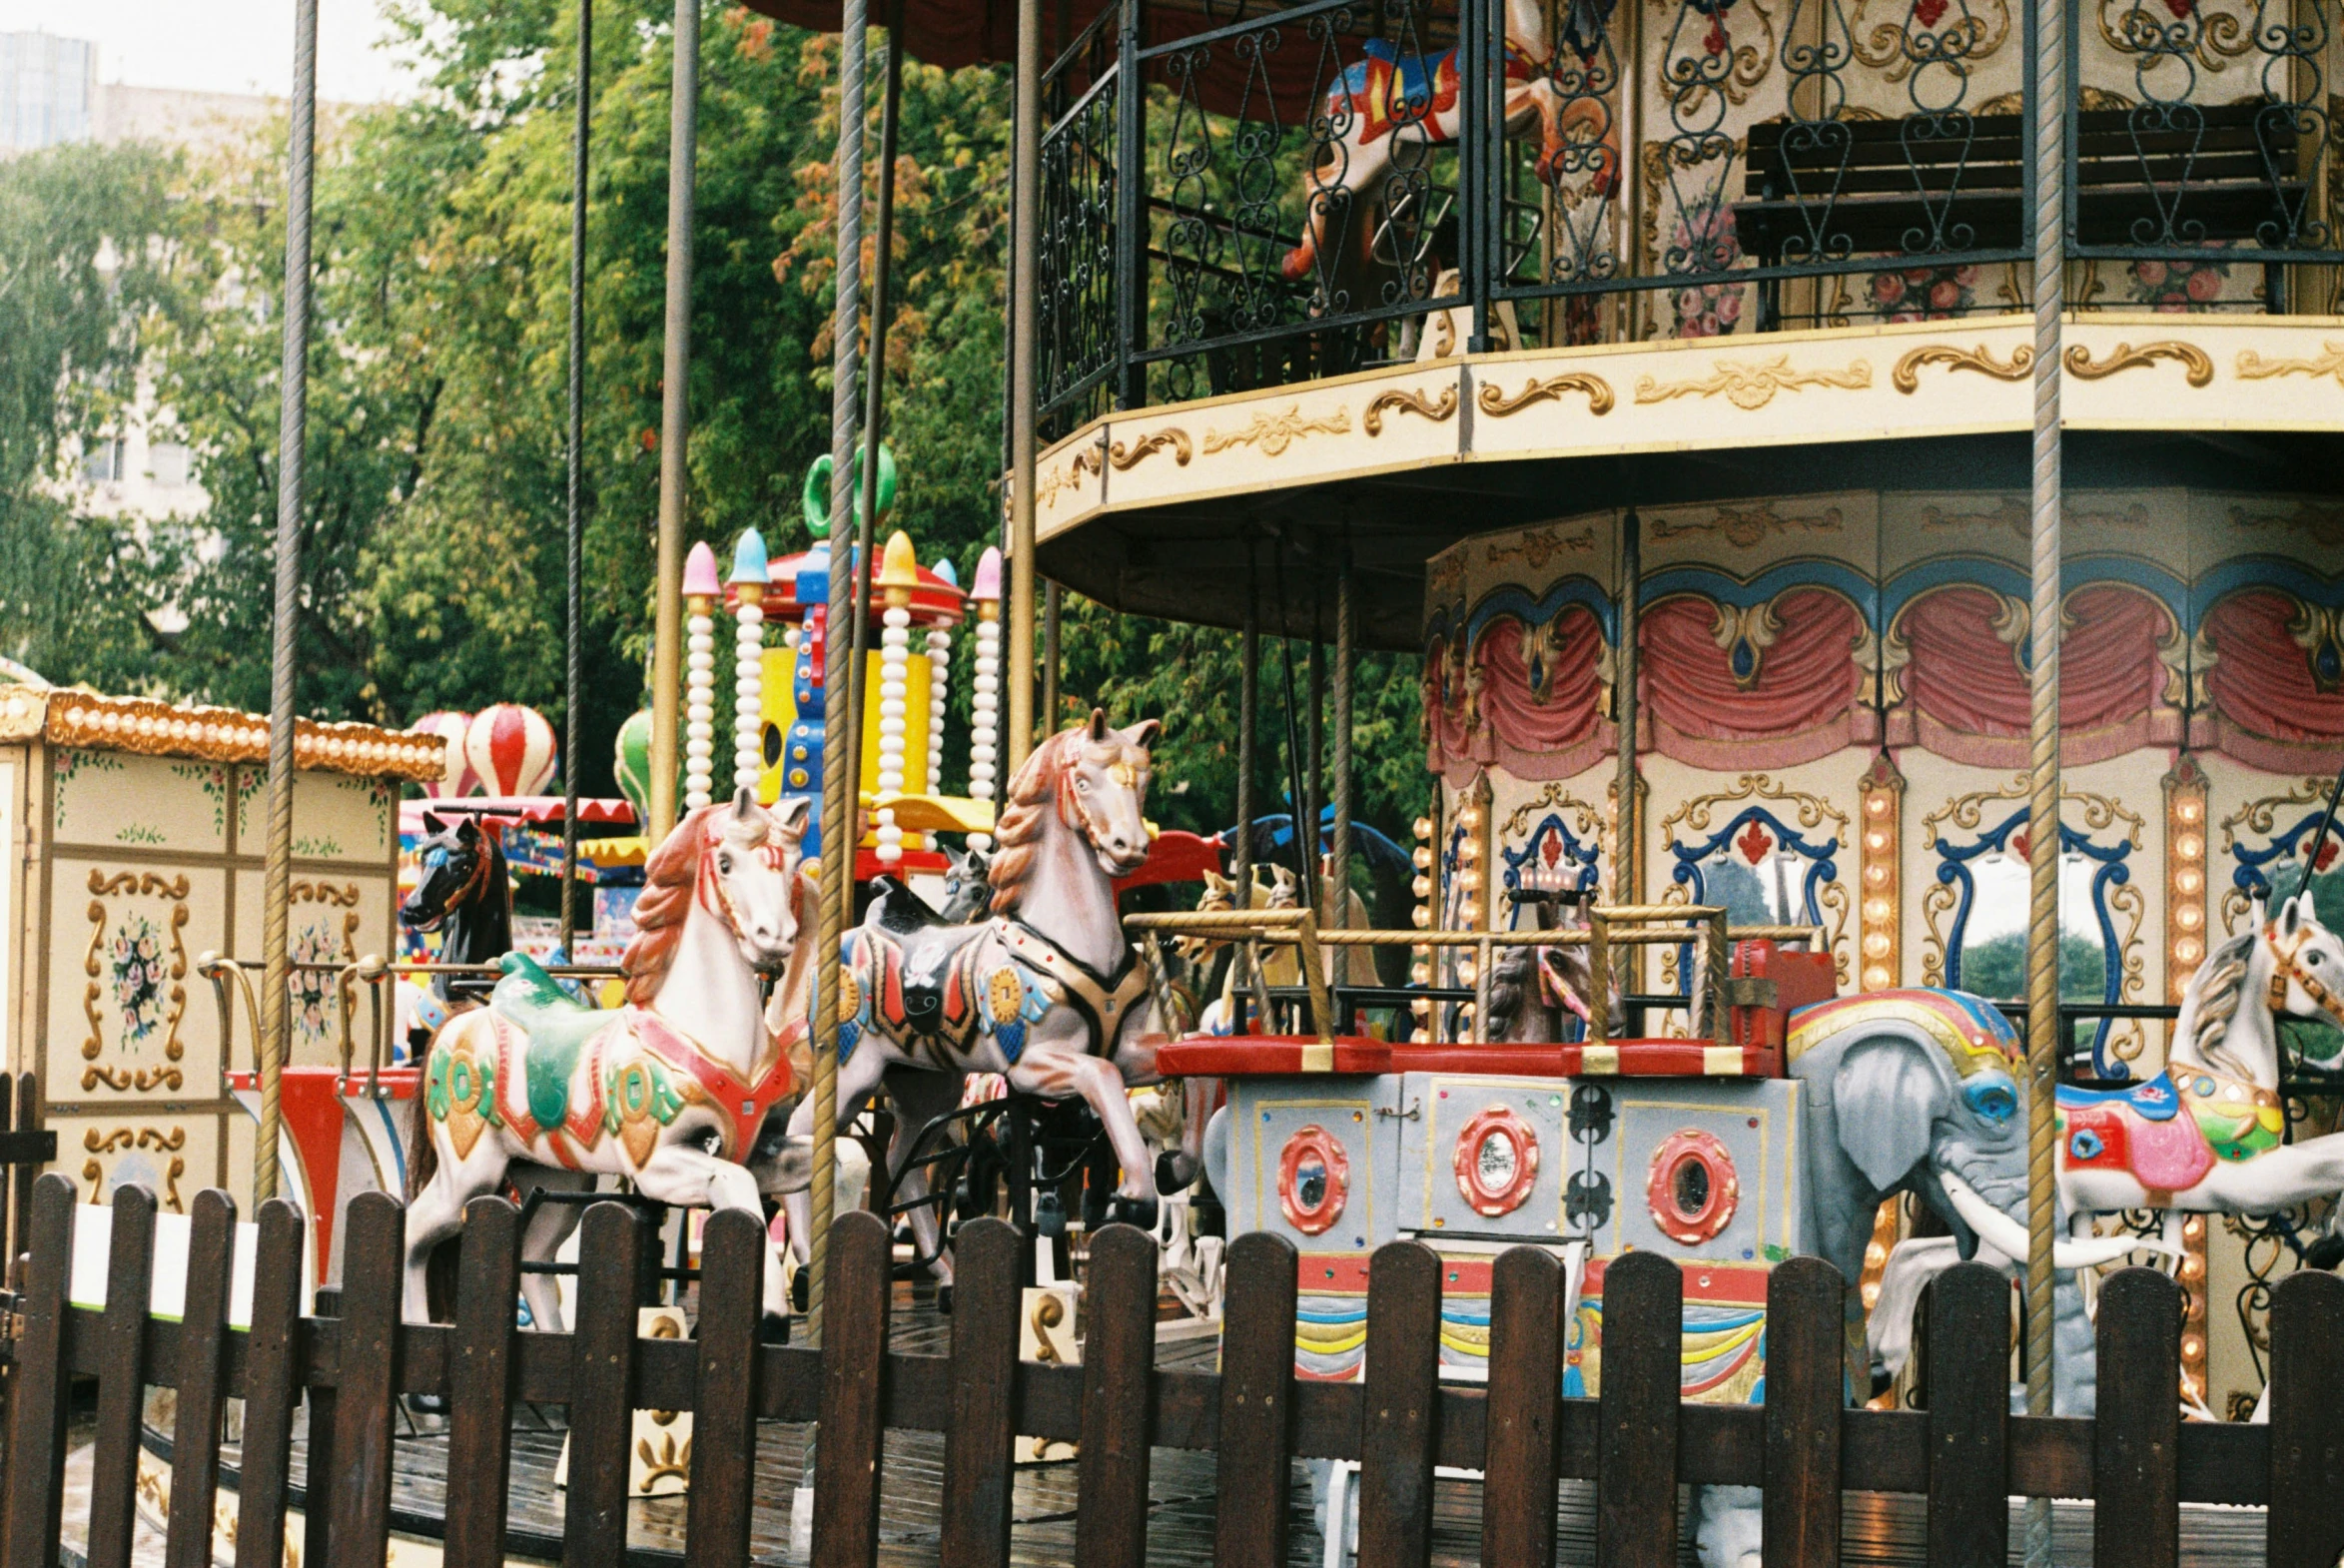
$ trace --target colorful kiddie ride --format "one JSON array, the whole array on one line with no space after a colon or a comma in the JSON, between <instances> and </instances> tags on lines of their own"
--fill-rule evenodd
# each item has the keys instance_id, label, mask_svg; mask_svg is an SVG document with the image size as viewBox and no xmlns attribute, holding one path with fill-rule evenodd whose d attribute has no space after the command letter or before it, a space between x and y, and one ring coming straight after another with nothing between
<instances>
[{"instance_id":1,"label":"colorful kiddie ride","mask_svg":"<svg viewBox=\"0 0 2344 1568\"><path fill-rule=\"evenodd\" d=\"M1566 1264L1568 1392L1596 1394L1601 1376L1605 1266L1630 1249L1660 1251L1685 1269L1683 1395L1696 1403L1764 1400L1766 1272L1794 1253L1822 1254L1850 1281L1847 1309L1852 1387L1868 1386L1859 1280L1881 1202L1909 1191L1943 1215L1963 1251L2025 1222L2026 1125L2014 1031L1988 1003L1958 992L1920 988L1838 997L1831 956L1805 927L1730 928L1722 907L1593 907L1585 927L1515 934L1323 932L1301 916L1257 915L1245 935L1299 946L1306 976L1319 944L1370 941L1584 953L1583 967L1534 960L1538 977L1584 975L1585 991L1543 1015L1554 1037L1538 1041L1384 1041L1318 1032L1184 1038L1157 1052L1161 1072L1226 1080L1229 1102L1206 1136L1206 1167L1234 1233L1260 1228L1286 1237L1298 1251L1297 1377L1352 1380L1363 1368L1369 1257L1385 1240L1414 1237L1442 1256L1442 1374L1470 1381L1487 1375L1490 1269L1504 1247L1529 1242L1556 1248ZM1623 1035L1611 997L1622 948L1673 947L1691 983L1685 1035ZM1731 1564L1755 1531L1755 1499L1720 1490L1703 1502L1704 1561ZM2123 1237L2060 1241L2061 1268L2103 1261L2140 1243ZM1144 924L1178 932L1179 916Z\"/></svg>"}]
</instances>

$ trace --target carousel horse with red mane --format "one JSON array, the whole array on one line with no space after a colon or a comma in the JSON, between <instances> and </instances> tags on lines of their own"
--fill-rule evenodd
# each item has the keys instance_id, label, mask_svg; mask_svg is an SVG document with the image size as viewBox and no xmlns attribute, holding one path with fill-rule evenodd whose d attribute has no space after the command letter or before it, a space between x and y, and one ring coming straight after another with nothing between
<instances>
[{"instance_id":1,"label":"carousel horse with red mane","mask_svg":"<svg viewBox=\"0 0 2344 1568\"><path fill-rule=\"evenodd\" d=\"M792 1093L795 1076L784 1040L766 1027L761 979L790 970L810 972L813 943L799 943L805 799L763 808L745 788L730 802L692 810L649 858L634 917L639 933L622 957L627 1001L615 1010L592 1010L570 998L526 955L507 953L486 1006L456 1017L436 1034L423 1067L423 1114L415 1117L405 1233L405 1317L427 1320L425 1265L434 1246L460 1230L465 1203L513 1181L522 1186L574 1186L599 1175L624 1176L643 1196L676 1205L742 1209L764 1221L754 1165L768 1164L781 1148L781 1118L767 1119ZM548 1258L579 1217L574 1204L541 1208L524 1239L524 1256ZM546 1275L531 1273L522 1282L535 1327L559 1329L559 1301ZM768 1247L763 1306L769 1319L787 1317L781 1259Z\"/></svg>"},{"instance_id":2,"label":"carousel horse with red mane","mask_svg":"<svg viewBox=\"0 0 2344 1568\"><path fill-rule=\"evenodd\" d=\"M1156 1048L1163 1040L1144 966L1121 925L1113 881L1139 871L1152 846L1143 811L1158 720L1118 730L1096 709L1088 722L1049 737L1013 778L996 832L988 919L948 924L908 888L883 877L861 927L846 936L841 977L836 1116L843 1127L884 1082L898 1113L888 1163L899 1176L898 1201L915 1202L926 1193L923 1172L903 1164L920 1129L960 1105L965 1078L1001 1074L1012 1092L1057 1100L1079 1095L1098 1116L1122 1170L1115 1207L1145 1227L1155 1219L1160 1182L1126 1091L1156 1081ZM920 1247L942 1284L952 1283L932 1204L909 1209ZM1164 1156L1164 1186L1185 1185L1200 1165L1198 1147ZM810 1221L808 1195L800 1189L788 1195L791 1242L802 1260ZM785 1034L801 1028L812 1003L809 975L783 1008ZM798 1106L789 1127L793 1155L805 1149L816 1111L810 1097Z\"/></svg>"}]
</instances>

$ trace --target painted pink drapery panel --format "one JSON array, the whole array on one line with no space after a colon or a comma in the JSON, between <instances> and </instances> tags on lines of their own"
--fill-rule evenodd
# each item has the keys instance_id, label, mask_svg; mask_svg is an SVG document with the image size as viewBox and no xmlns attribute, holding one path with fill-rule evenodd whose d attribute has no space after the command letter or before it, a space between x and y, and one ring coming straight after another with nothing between
<instances>
[{"instance_id":1,"label":"painted pink drapery panel","mask_svg":"<svg viewBox=\"0 0 2344 1568\"><path fill-rule=\"evenodd\" d=\"M2205 677L2221 749L2250 765L2277 771L2332 767L2344 745L2344 691L2320 691L2306 650L2297 644L2288 628L2299 608L2292 596L2275 589L2250 589L2221 600L2206 613L2201 628L2217 659Z\"/></svg>"},{"instance_id":2,"label":"painted pink drapery panel","mask_svg":"<svg viewBox=\"0 0 2344 1568\"><path fill-rule=\"evenodd\" d=\"M1999 601L1982 587L1953 586L1930 594L1908 606L1899 623L1911 655L1903 676L1922 745L1955 760L1996 768L2025 766L2031 707L2029 681L2013 649L1992 628ZM2164 605L2122 586L2096 584L2068 597L2059 657L2062 758L2079 765L2178 737L2162 702L2167 673L2157 651L2173 625Z\"/></svg>"},{"instance_id":3,"label":"painted pink drapery panel","mask_svg":"<svg viewBox=\"0 0 2344 1568\"><path fill-rule=\"evenodd\" d=\"M1791 589L1771 604L1778 629L1772 644L1759 651L1757 678L1746 691L1736 683L1728 651L1716 640L1717 607L1706 598L1673 598L1649 607L1642 618L1640 693L1653 722L1652 745L1665 754L1697 766L1788 766L1821 757L1852 743L1851 711L1865 683L1853 656L1862 625L1856 607L1829 589Z\"/></svg>"},{"instance_id":4,"label":"painted pink drapery panel","mask_svg":"<svg viewBox=\"0 0 2344 1568\"><path fill-rule=\"evenodd\" d=\"M1570 776L1593 764L1611 744L1610 726L1599 719L1601 630L1591 611L1576 605L1565 607L1533 649L1533 631L1511 616L1495 617L1484 629L1471 651L1473 693L1460 689L1458 667L1445 640L1437 640L1428 651L1425 686L1428 737L1435 771L1496 765L1521 778L1548 779ZM1544 663L1544 696L1533 690L1531 665L1534 654Z\"/></svg>"}]
</instances>

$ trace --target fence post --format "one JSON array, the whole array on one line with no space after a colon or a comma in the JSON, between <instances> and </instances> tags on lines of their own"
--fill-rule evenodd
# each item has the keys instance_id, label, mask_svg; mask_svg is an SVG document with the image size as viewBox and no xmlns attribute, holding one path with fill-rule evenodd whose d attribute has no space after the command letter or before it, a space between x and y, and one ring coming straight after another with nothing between
<instances>
[{"instance_id":1,"label":"fence post","mask_svg":"<svg viewBox=\"0 0 2344 1568\"><path fill-rule=\"evenodd\" d=\"M1765 1474L1763 1556L1768 1568L1831 1568L1838 1563L1841 1522L1841 1432L1845 1394L1843 1326L1845 1285L1840 1271L1819 1257L1796 1257L1776 1266L1769 1275L1766 1323Z\"/></svg>"},{"instance_id":2,"label":"fence post","mask_svg":"<svg viewBox=\"0 0 2344 1568\"><path fill-rule=\"evenodd\" d=\"M1599 1402L1597 1561L1599 1568L1675 1568L1678 1558L1677 1466L1682 1324L1682 1277L1675 1263L1657 1253L1636 1251L1608 1261L1601 1289L1603 1334Z\"/></svg>"},{"instance_id":3,"label":"fence post","mask_svg":"<svg viewBox=\"0 0 2344 1568\"><path fill-rule=\"evenodd\" d=\"M1361 1563L1419 1568L1429 1561L1433 1476L1437 1436L1438 1364L1441 1283L1439 1257L1418 1241L1395 1240L1378 1247L1370 1259L1359 1480L1360 1514L1358 1554Z\"/></svg>"},{"instance_id":4,"label":"fence post","mask_svg":"<svg viewBox=\"0 0 2344 1568\"><path fill-rule=\"evenodd\" d=\"M1010 1549L1015 1400L1020 1341L1019 1314L1027 1249L1013 1225L986 1216L967 1222L956 1232L954 1250L955 1298L950 1350L951 1414L945 1441L940 1568L1006 1568Z\"/></svg>"},{"instance_id":5,"label":"fence post","mask_svg":"<svg viewBox=\"0 0 2344 1568\"><path fill-rule=\"evenodd\" d=\"M696 1325L697 1369L687 1511L686 1557L690 1568L745 1568L749 1560L756 1430L756 1370L759 1360L763 1281L769 1244L763 1226L746 1210L728 1209L711 1213L702 1237L698 1320Z\"/></svg>"},{"instance_id":6,"label":"fence post","mask_svg":"<svg viewBox=\"0 0 2344 1568\"><path fill-rule=\"evenodd\" d=\"M642 1219L630 1205L605 1200L588 1206L580 1228L579 1269L570 1363L570 1457L563 1527L563 1559L568 1568L621 1568L624 1564L637 1315L643 1296Z\"/></svg>"},{"instance_id":7,"label":"fence post","mask_svg":"<svg viewBox=\"0 0 2344 1568\"><path fill-rule=\"evenodd\" d=\"M236 1208L228 1194L216 1188L197 1192L193 1204L176 1383L176 1413L166 1554L167 1568L212 1568L214 1519L226 1384L228 1323L233 1276Z\"/></svg>"},{"instance_id":8,"label":"fence post","mask_svg":"<svg viewBox=\"0 0 2344 1568\"><path fill-rule=\"evenodd\" d=\"M144 1405L143 1360L151 1292L156 1204L153 1192L139 1184L123 1184L112 1193L112 1228L104 1312L99 1332L99 1388L92 1462L87 1560L91 1568L128 1568L132 1554L140 1428Z\"/></svg>"},{"instance_id":9,"label":"fence post","mask_svg":"<svg viewBox=\"0 0 2344 1568\"><path fill-rule=\"evenodd\" d=\"M2337 1504L2344 1491L2344 1279L2327 1271L2303 1270L2286 1278L2274 1291L2270 1319L2271 1342L2269 1434L2270 1473L2266 1547L2267 1568L2331 1568L2344 1548L2344 1513Z\"/></svg>"},{"instance_id":10,"label":"fence post","mask_svg":"<svg viewBox=\"0 0 2344 1568\"><path fill-rule=\"evenodd\" d=\"M1932 1284L1928 1335L1929 1445L1928 1560L1933 1563L2003 1563L2007 1558L2006 1429L2008 1402L2010 1284L1999 1271L1980 1263L1957 1264Z\"/></svg>"},{"instance_id":11,"label":"fence post","mask_svg":"<svg viewBox=\"0 0 2344 1568\"><path fill-rule=\"evenodd\" d=\"M840 1214L831 1227L827 1256L819 1434L815 1463L814 1568L870 1568L876 1559L884 1431L885 1371L890 1319L892 1241L887 1224L866 1210Z\"/></svg>"},{"instance_id":12,"label":"fence post","mask_svg":"<svg viewBox=\"0 0 2344 1568\"><path fill-rule=\"evenodd\" d=\"M1254 1231L1236 1237L1226 1250L1215 1491L1217 1498L1214 1557L1217 1568L1286 1568L1298 1255L1290 1241L1269 1231Z\"/></svg>"},{"instance_id":13,"label":"fence post","mask_svg":"<svg viewBox=\"0 0 2344 1568\"><path fill-rule=\"evenodd\" d=\"M1481 1556L1486 1564L1554 1562L1556 1505L1556 1454L1566 1333L1564 1272L1560 1257L1540 1247L1517 1246L1501 1254L1494 1265L1491 1297Z\"/></svg>"},{"instance_id":14,"label":"fence post","mask_svg":"<svg viewBox=\"0 0 2344 1568\"><path fill-rule=\"evenodd\" d=\"M321 1505L321 1489L331 1504L330 1539L334 1568L383 1568L387 1561L394 1415L400 1356L404 1245L404 1206L386 1192L359 1193L346 1210L342 1307L331 1470L312 1469L309 1502L314 1513Z\"/></svg>"},{"instance_id":15,"label":"fence post","mask_svg":"<svg viewBox=\"0 0 2344 1568\"><path fill-rule=\"evenodd\" d=\"M71 1380L63 1358L75 1215L75 1187L65 1176L51 1173L30 1183L29 1208L16 1235L30 1254L20 1306L24 1321L18 1337L6 1459L6 1561L14 1568L56 1568L61 1530L66 1421Z\"/></svg>"},{"instance_id":16,"label":"fence post","mask_svg":"<svg viewBox=\"0 0 2344 1568\"><path fill-rule=\"evenodd\" d=\"M2094 1568L2177 1568L2179 1557L2179 1493L2178 1486L2180 1330L2183 1304L2178 1283L2152 1268L2126 1267L2104 1280L2099 1291L2096 1328L2098 1377L2094 1434Z\"/></svg>"},{"instance_id":17,"label":"fence post","mask_svg":"<svg viewBox=\"0 0 2344 1568\"><path fill-rule=\"evenodd\" d=\"M1157 1264L1155 1240L1136 1227L1121 1223L1105 1226L1092 1238L1085 1294L1086 1334L1083 1353L1084 1397L1078 1464L1078 1503L1075 1560L1088 1568L1143 1568L1146 1559L1150 1462L1149 1427L1153 1408Z\"/></svg>"},{"instance_id":18,"label":"fence post","mask_svg":"<svg viewBox=\"0 0 2344 1568\"><path fill-rule=\"evenodd\" d=\"M285 1529L293 1416L303 1394L303 1367L299 1356L304 1224L301 1213L290 1201L279 1197L262 1204L259 1214L251 1324L247 1337L237 1539L235 1568L281 1568L286 1560ZM321 1457L313 1445L312 1462Z\"/></svg>"},{"instance_id":19,"label":"fence post","mask_svg":"<svg viewBox=\"0 0 2344 1568\"><path fill-rule=\"evenodd\" d=\"M501 1196L477 1196L466 1205L459 1257L454 1329L450 1346L444 1568L502 1568L509 1481L510 1409L516 1368L513 1350L515 1303L519 1285L520 1225L516 1208Z\"/></svg>"}]
</instances>

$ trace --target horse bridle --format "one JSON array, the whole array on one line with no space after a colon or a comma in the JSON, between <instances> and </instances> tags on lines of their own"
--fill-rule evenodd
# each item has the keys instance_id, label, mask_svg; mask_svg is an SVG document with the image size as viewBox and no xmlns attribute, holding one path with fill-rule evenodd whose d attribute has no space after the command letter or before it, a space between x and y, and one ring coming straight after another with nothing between
<instances>
[{"instance_id":1,"label":"horse bridle","mask_svg":"<svg viewBox=\"0 0 2344 1568\"><path fill-rule=\"evenodd\" d=\"M489 877L491 856L488 846L483 841L472 848L473 866L456 888L450 893L437 918L443 920L453 915L455 911L470 904L485 887Z\"/></svg>"},{"instance_id":2,"label":"horse bridle","mask_svg":"<svg viewBox=\"0 0 2344 1568\"><path fill-rule=\"evenodd\" d=\"M1059 804L1062 824L1079 829L1094 852L1101 850L1100 827L1084 793L1076 787L1075 766L1071 760L1061 771L1059 779ZM1124 788L1138 790L1138 765L1129 760L1129 753L1138 749L1127 745L1119 748L1116 761L1109 765L1110 777Z\"/></svg>"},{"instance_id":3,"label":"horse bridle","mask_svg":"<svg viewBox=\"0 0 2344 1568\"><path fill-rule=\"evenodd\" d=\"M705 900L714 895L708 906L723 922L736 941L742 936L741 923L724 877L713 863L725 840L721 827L713 827L705 834L695 878ZM768 868L788 875L787 846L773 842L770 834L764 842L745 848L744 852L757 855L764 860Z\"/></svg>"},{"instance_id":4,"label":"horse bridle","mask_svg":"<svg viewBox=\"0 0 2344 1568\"><path fill-rule=\"evenodd\" d=\"M2268 989L2268 1005L2274 1014L2286 1014L2286 988L2290 979L2303 988L2309 997L2340 1026L2344 1026L2344 1000L2305 968L2296 957L2310 936L2311 927L2298 924L2291 941L2282 940L2275 920L2265 924L2265 938L2274 955L2274 966Z\"/></svg>"}]
</instances>

